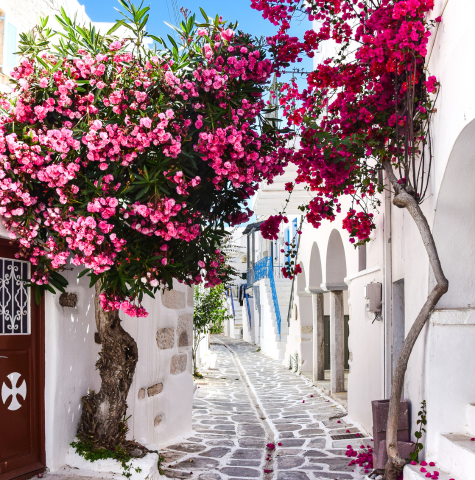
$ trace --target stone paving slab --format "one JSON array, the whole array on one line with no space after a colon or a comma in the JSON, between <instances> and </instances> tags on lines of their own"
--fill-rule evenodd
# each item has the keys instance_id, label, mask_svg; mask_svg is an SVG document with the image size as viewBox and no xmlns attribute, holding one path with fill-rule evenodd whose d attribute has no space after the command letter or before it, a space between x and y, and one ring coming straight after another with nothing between
<instances>
[{"instance_id":1,"label":"stone paving slab","mask_svg":"<svg viewBox=\"0 0 475 480\"><path fill-rule=\"evenodd\" d=\"M346 413L341 406L329 397L325 396L304 377L291 372L279 363L257 352L257 348L243 341L230 339L223 336L213 336L211 350L219 356L215 369L203 372L204 378L200 381L195 395L193 413L193 425L194 431L186 441L169 446L162 451L166 459L163 465L164 474L170 478L184 478L204 480L361 480L366 476L359 467L348 466L350 460L345 456L346 446L351 444L353 448L370 444L371 439L348 416L330 421L332 416ZM343 440L333 440L330 435L345 434L347 430L361 435L359 439ZM266 448L266 443L273 443L276 448L272 450Z\"/></svg>"}]
</instances>

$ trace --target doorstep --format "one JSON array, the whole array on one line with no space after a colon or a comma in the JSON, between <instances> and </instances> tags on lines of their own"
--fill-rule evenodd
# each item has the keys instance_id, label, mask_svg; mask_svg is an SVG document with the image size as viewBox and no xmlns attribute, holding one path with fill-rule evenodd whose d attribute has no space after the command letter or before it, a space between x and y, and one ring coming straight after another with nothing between
<instances>
[{"instance_id":1,"label":"doorstep","mask_svg":"<svg viewBox=\"0 0 475 480\"><path fill-rule=\"evenodd\" d=\"M425 466L426 472L420 472L421 466L419 465L407 465L404 467L403 476L404 480L428 480L427 473L433 474L434 470L439 472L438 480L450 480L454 478L454 476L447 473L442 470L436 466L435 467Z\"/></svg>"},{"instance_id":2,"label":"doorstep","mask_svg":"<svg viewBox=\"0 0 475 480\"><path fill-rule=\"evenodd\" d=\"M127 478L122 474L123 470L121 464L117 461L113 459L98 460L91 462L78 455L73 447L70 447L67 453L65 466L57 471L43 475L45 480L66 480L80 477L81 480L95 480L100 478L104 478L112 480L124 480ZM132 458L131 463L130 476L129 480L157 480L161 478L158 468L159 455L156 453L149 453L142 458ZM144 445L150 449L156 449L155 445Z\"/></svg>"}]
</instances>

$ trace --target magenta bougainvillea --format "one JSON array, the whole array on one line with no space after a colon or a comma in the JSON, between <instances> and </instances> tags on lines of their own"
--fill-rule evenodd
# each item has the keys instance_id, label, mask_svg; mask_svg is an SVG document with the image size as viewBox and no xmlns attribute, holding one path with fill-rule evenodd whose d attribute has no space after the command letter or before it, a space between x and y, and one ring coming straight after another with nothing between
<instances>
[{"instance_id":1,"label":"magenta bougainvillea","mask_svg":"<svg viewBox=\"0 0 475 480\"><path fill-rule=\"evenodd\" d=\"M13 73L13 95L1 95L0 142L0 213L11 238L21 245L20 257L27 259L36 267L31 282L38 289L61 290L66 282L59 272L70 265L83 266L93 282L102 281L101 305L107 310L121 308L130 316L146 316L141 303L144 294L152 295L160 288L176 279L189 285L204 282L209 287L225 280L224 258L218 247L226 225L238 223L248 218L250 211L241 210L260 182L282 172L286 154L277 130L265 119L266 107L262 97L272 71L271 63L249 36L217 19L197 25L194 16L185 18L180 27L181 49L172 38L170 48L159 38L151 36L165 47L158 51L143 48L138 43L147 33L141 17L135 25L126 25L135 33L130 40L119 39L112 31L103 37L91 29L79 27L64 14L59 19L64 29L61 45L53 46L53 35L43 20L35 33L23 35L21 41L22 60Z\"/></svg>"},{"instance_id":2,"label":"magenta bougainvillea","mask_svg":"<svg viewBox=\"0 0 475 480\"><path fill-rule=\"evenodd\" d=\"M378 174L386 161L393 165L396 176L410 185L409 192L421 202L427 189L428 169L414 167L430 146L427 132L439 84L434 76L429 76L424 66L431 29L441 19L429 20L434 4L433 0L307 0L251 0L251 5L276 26L277 33L268 39L278 75L293 70L293 65L306 56L315 59L314 71L304 74L307 83L302 90L295 79L277 86L274 93L293 132L289 135L300 137L300 148L294 152L291 161L298 166L296 182L307 185L314 195L314 199L304 206L307 221L317 228L323 220L333 221L341 209L341 196L349 196L353 201L343 224L355 245L367 242L374 225L371 210L378 205L382 186ZM289 36L291 20L299 17L308 19L309 27L303 38ZM261 231L277 234L276 218L271 218ZM327 54L315 52L323 42L328 42Z\"/></svg>"}]
</instances>

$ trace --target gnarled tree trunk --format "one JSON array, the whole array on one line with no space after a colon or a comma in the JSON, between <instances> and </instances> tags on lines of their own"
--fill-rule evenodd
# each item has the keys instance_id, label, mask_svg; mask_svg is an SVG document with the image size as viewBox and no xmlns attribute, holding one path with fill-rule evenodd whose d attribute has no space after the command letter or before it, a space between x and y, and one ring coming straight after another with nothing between
<instances>
[{"instance_id":1,"label":"gnarled tree trunk","mask_svg":"<svg viewBox=\"0 0 475 480\"><path fill-rule=\"evenodd\" d=\"M406 191L405 187L399 184L393 172L392 165L388 162L383 162L383 166L387 174L395 193L393 204L401 208L406 208L415 222L419 230L437 283L429 295L411 328L406 338L398 360L394 376L392 381L386 439L388 459L385 469L385 480L397 480L406 462L399 456L397 440L399 408L408 361L416 341L419 335L439 300L447 292L449 284L443 272L434 239L426 218L415 198Z\"/></svg>"},{"instance_id":2,"label":"gnarled tree trunk","mask_svg":"<svg viewBox=\"0 0 475 480\"><path fill-rule=\"evenodd\" d=\"M98 332L102 347L100 358L96 364L102 381L100 390L97 394L93 391L83 397L83 409L78 430L78 436L84 441L93 444L94 448L104 447L113 450L115 446L124 444L127 431L125 423L125 418L127 407L127 396L132 383L138 358L138 350L135 340L122 328L118 311L106 312L101 307L99 297L101 284L97 282L95 288L95 315Z\"/></svg>"}]
</instances>

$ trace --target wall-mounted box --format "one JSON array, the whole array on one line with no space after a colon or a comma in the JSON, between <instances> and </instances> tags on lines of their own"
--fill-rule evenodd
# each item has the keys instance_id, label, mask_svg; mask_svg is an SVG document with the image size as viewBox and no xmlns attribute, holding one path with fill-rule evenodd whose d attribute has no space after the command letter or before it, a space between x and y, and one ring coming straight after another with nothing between
<instances>
[{"instance_id":1,"label":"wall-mounted box","mask_svg":"<svg viewBox=\"0 0 475 480\"><path fill-rule=\"evenodd\" d=\"M365 286L365 297L369 300L368 304L368 308L369 312L376 313L380 313L382 309L382 283L371 283Z\"/></svg>"}]
</instances>

